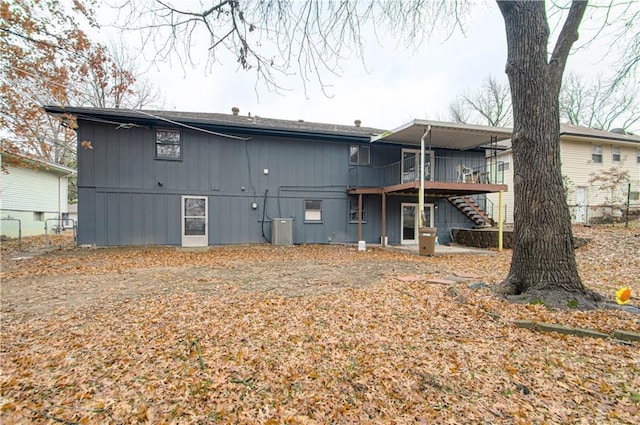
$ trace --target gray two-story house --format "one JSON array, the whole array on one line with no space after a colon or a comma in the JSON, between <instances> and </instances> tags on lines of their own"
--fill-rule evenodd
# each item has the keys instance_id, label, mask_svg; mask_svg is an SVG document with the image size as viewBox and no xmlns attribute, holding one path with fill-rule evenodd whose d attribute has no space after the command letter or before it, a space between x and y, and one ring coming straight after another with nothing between
<instances>
[{"instance_id":1,"label":"gray two-story house","mask_svg":"<svg viewBox=\"0 0 640 425\"><path fill-rule=\"evenodd\" d=\"M357 121L351 126L271 119L241 114L235 107L232 114L196 113L46 106L47 112L73 122L78 138L78 243L98 246L155 244L193 246L271 242L274 219L281 218L291 222L293 243L352 243L362 240L372 243L417 244L418 210L418 193L420 186L420 143L425 144L424 184L425 226L437 227L440 243L449 242L451 228L489 225L497 207L488 203L484 194L506 190L493 155L487 158L487 149L496 149L496 142L512 137L509 129L416 120L392 132L363 126Z\"/></svg>"}]
</instances>

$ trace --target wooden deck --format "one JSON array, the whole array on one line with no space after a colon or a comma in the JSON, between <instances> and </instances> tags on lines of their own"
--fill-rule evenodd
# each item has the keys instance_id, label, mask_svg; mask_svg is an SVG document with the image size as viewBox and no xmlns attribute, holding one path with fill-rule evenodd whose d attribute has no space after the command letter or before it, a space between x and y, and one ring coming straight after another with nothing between
<instances>
[{"instance_id":1,"label":"wooden deck","mask_svg":"<svg viewBox=\"0 0 640 425\"><path fill-rule=\"evenodd\" d=\"M479 194L496 193L501 191L506 192L509 186L502 184L470 183L452 182L424 181L425 196L455 196ZM398 193L417 194L420 188L420 181L411 181L409 182L383 187L364 187L352 188L348 190L348 194L389 194Z\"/></svg>"}]
</instances>

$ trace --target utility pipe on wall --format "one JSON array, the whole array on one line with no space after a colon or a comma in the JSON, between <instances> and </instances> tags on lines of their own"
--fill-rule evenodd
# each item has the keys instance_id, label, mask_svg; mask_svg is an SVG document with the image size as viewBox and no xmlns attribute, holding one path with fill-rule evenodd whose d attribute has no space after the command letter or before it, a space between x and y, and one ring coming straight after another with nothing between
<instances>
[{"instance_id":1,"label":"utility pipe on wall","mask_svg":"<svg viewBox=\"0 0 640 425\"><path fill-rule=\"evenodd\" d=\"M420 140L420 178L419 201L419 219L418 223L420 228L424 226L424 191L425 169L424 165L425 163L425 141L426 137L430 134L431 130L431 126L429 124L423 135Z\"/></svg>"}]
</instances>

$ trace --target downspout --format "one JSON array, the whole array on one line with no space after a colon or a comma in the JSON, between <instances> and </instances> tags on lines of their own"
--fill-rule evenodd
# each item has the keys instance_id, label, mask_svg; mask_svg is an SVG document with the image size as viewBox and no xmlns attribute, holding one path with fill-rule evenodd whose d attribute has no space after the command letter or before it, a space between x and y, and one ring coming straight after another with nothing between
<instances>
[{"instance_id":1,"label":"downspout","mask_svg":"<svg viewBox=\"0 0 640 425\"><path fill-rule=\"evenodd\" d=\"M431 130L431 126L429 124L423 135L420 140L420 178L419 201L419 218L418 227L420 228L424 227L424 191L425 169L424 165L425 163L425 140L428 135L430 135Z\"/></svg>"},{"instance_id":2,"label":"downspout","mask_svg":"<svg viewBox=\"0 0 640 425\"><path fill-rule=\"evenodd\" d=\"M61 181L62 176L59 176L58 179L58 226L60 230L62 227L61 205L61 184L60 179Z\"/></svg>"},{"instance_id":3,"label":"downspout","mask_svg":"<svg viewBox=\"0 0 640 425\"><path fill-rule=\"evenodd\" d=\"M67 178L67 203L68 201L68 180L69 176L73 175L73 173L67 173L69 174L59 176L58 179L58 223L59 229L62 229L64 226L62 218L61 205L61 179L63 178Z\"/></svg>"}]
</instances>

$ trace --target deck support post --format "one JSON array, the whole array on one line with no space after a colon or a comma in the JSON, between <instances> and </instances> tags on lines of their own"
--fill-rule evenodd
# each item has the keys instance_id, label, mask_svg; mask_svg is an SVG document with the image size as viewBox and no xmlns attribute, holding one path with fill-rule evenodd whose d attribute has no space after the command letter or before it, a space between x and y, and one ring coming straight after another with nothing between
<instances>
[{"instance_id":1,"label":"deck support post","mask_svg":"<svg viewBox=\"0 0 640 425\"><path fill-rule=\"evenodd\" d=\"M503 249L503 192L504 191L500 190L498 200L498 246L497 248L500 253Z\"/></svg>"},{"instance_id":2,"label":"deck support post","mask_svg":"<svg viewBox=\"0 0 640 425\"><path fill-rule=\"evenodd\" d=\"M386 193L382 192L382 212L381 233L381 243L382 247L386 247Z\"/></svg>"},{"instance_id":3,"label":"deck support post","mask_svg":"<svg viewBox=\"0 0 640 425\"><path fill-rule=\"evenodd\" d=\"M360 193L358 197L358 240L359 242L363 240L362 229L362 218L363 200L363 195Z\"/></svg>"}]
</instances>

